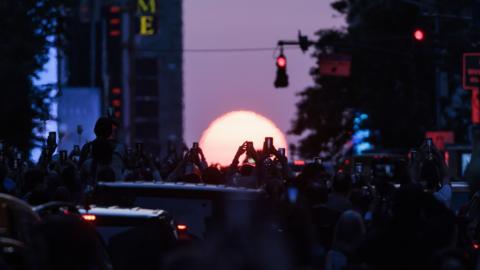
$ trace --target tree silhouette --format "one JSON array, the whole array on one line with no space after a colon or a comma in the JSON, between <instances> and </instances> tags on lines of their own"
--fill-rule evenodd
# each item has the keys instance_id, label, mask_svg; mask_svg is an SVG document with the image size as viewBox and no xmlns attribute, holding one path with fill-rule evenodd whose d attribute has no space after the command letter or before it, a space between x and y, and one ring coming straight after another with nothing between
<instances>
[{"instance_id":1,"label":"tree silhouette","mask_svg":"<svg viewBox=\"0 0 480 270\"><path fill-rule=\"evenodd\" d=\"M70 1L54 0L23 0L21 1L0 1L0 34L2 38L0 46L0 75L1 87L0 110L0 139L18 147L24 151L29 149L34 144L35 140L32 130L41 123L34 123L33 119L49 119L48 105L51 86L47 85L41 86L34 85L33 81L48 59L48 52L50 47L57 46L63 34L63 20L66 10L66 5Z\"/></svg>"},{"instance_id":2,"label":"tree silhouette","mask_svg":"<svg viewBox=\"0 0 480 270\"><path fill-rule=\"evenodd\" d=\"M353 125L350 111L369 114L367 127L372 130L372 141L377 147L406 149L418 145L424 137L425 131L435 129L454 129L458 138L465 139L467 127L464 121L469 117L467 104L464 108L448 107L451 96L456 94L468 104L468 95L464 93L459 94L462 53L473 45L469 42L471 28L465 20L448 21L440 20L440 32L434 33L434 20L424 14L428 11L442 12L444 10L460 12L466 8L465 3L455 3L440 0L435 7L411 4L405 1L363 0L341 0L332 3L332 7L346 18L347 28L338 30L334 29L322 30L317 33L319 37L313 57L317 59L322 55L337 54L350 54L352 59L351 77L337 77L323 76L318 73L320 62L310 71L315 84L299 93L300 99L297 105L297 114L290 133L304 136L300 142L299 151L304 157L313 157L324 151L334 154L350 139ZM442 123L436 123L435 112L435 69L436 65L448 75L447 95L441 99L443 118ZM422 42L415 42L412 35L415 27L422 27L427 34Z\"/></svg>"}]
</instances>

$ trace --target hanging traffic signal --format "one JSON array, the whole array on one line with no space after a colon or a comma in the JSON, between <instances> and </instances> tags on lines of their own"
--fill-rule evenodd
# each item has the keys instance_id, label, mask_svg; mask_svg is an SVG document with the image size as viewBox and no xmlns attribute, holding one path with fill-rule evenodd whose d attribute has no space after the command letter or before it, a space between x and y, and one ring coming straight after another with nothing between
<instances>
[{"instance_id":1,"label":"hanging traffic signal","mask_svg":"<svg viewBox=\"0 0 480 270\"><path fill-rule=\"evenodd\" d=\"M416 41L420 41L419 42L424 40L425 36L425 34L423 30L421 29L417 29L413 32L413 36Z\"/></svg>"},{"instance_id":2,"label":"hanging traffic signal","mask_svg":"<svg viewBox=\"0 0 480 270\"><path fill-rule=\"evenodd\" d=\"M282 88L287 87L289 83L288 80L288 75L286 71L287 63L287 61L285 55L283 54L283 50L281 50L281 54L277 57L276 62L277 69L275 83L274 81L274 86L277 88Z\"/></svg>"}]
</instances>

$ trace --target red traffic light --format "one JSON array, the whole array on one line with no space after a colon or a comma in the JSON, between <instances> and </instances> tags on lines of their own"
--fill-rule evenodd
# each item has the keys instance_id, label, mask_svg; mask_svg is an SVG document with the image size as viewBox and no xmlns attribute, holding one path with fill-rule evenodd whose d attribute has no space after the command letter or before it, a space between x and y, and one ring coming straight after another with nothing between
<instances>
[{"instance_id":1,"label":"red traffic light","mask_svg":"<svg viewBox=\"0 0 480 270\"><path fill-rule=\"evenodd\" d=\"M110 10L109 8L110 13L119 13L121 10L122 9L118 6L110 6Z\"/></svg>"},{"instance_id":2,"label":"red traffic light","mask_svg":"<svg viewBox=\"0 0 480 270\"><path fill-rule=\"evenodd\" d=\"M413 34L413 35L415 39L415 40L419 41L423 41L425 37L425 36L424 32L420 29L416 29Z\"/></svg>"},{"instance_id":3,"label":"red traffic light","mask_svg":"<svg viewBox=\"0 0 480 270\"><path fill-rule=\"evenodd\" d=\"M121 88L117 87L113 87L111 90L111 93L115 95L121 95Z\"/></svg>"},{"instance_id":4,"label":"red traffic light","mask_svg":"<svg viewBox=\"0 0 480 270\"><path fill-rule=\"evenodd\" d=\"M286 60L285 56L281 55L279 57L278 55L276 62L278 67L283 68L285 68L287 63Z\"/></svg>"}]
</instances>

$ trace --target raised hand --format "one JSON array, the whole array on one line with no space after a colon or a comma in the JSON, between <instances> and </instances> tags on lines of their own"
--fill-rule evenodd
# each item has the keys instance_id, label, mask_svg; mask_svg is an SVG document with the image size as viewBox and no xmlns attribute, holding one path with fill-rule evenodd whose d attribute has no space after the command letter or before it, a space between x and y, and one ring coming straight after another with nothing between
<instances>
[{"instance_id":1,"label":"raised hand","mask_svg":"<svg viewBox=\"0 0 480 270\"><path fill-rule=\"evenodd\" d=\"M244 154L247 150L247 142L244 142L243 144L239 146L237 151L235 155L235 158L237 161L239 157Z\"/></svg>"}]
</instances>

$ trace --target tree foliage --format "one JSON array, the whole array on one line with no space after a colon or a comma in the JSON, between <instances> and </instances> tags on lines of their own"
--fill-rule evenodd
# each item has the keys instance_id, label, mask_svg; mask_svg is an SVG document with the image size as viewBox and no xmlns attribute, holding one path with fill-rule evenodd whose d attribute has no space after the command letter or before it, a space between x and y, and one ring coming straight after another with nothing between
<instances>
[{"instance_id":1,"label":"tree foliage","mask_svg":"<svg viewBox=\"0 0 480 270\"><path fill-rule=\"evenodd\" d=\"M466 128L465 120L469 117L468 106L458 107L458 102L469 101L465 92L459 93L462 53L472 47L469 22L461 19L439 19L436 29L434 17L428 16L429 12L462 14L466 6L464 1L438 1L434 4L430 1L418 1L419 5L406 1L370 0L342 0L331 3L334 9L345 16L347 24L346 29L334 29L322 30L317 33L319 37L313 57L319 59L319 55L338 54L347 54L352 56L351 77L321 76L318 71L320 63L313 67L311 73L315 84L299 93L300 99L297 105L297 114L290 133L304 136L300 143L300 153L306 157L316 156L323 151L334 153L351 137L352 127L352 111L366 113L369 117L367 125L373 132L372 142L378 147L405 149L419 144L427 130L438 129L454 129L458 138L464 139ZM435 114L436 67L448 76L447 94L440 98L442 121L437 124ZM418 26L427 33L424 42L415 42L412 36L413 32ZM457 95L457 105L452 105L452 95Z\"/></svg>"},{"instance_id":2,"label":"tree foliage","mask_svg":"<svg viewBox=\"0 0 480 270\"><path fill-rule=\"evenodd\" d=\"M1 87L0 110L0 138L24 150L28 150L34 142L34 135L32 131L38 123L34 123L32 119L49 119L48 105L51 86L47 85L39 86L34 85L33 80L38 78L38 74L48 60L48 52L50 47L58 45L53 42L58 40L62 33L62 18L64 17L66 1L58 0L24 0L20 1L0 1L0 35L2 39L0 45L0 75Z\"/></svg>"}]
</instances>

